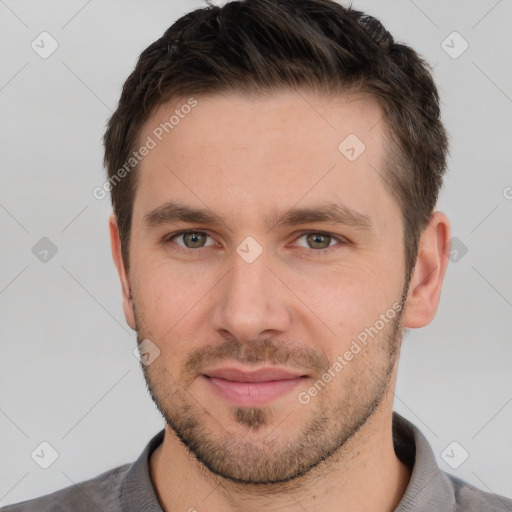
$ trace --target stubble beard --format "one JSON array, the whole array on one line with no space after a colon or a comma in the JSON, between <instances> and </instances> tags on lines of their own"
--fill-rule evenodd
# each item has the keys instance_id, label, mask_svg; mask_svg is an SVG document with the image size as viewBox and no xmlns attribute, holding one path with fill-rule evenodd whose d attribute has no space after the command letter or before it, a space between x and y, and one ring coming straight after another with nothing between
<instances>
[{"instance_id":1,"label":"stubble beard","mask_svg":"<svg viewBox=\"0 0 512 512\"><path fill-rule=\"evenodd\" d=\"M248 408L231 406L229 410L236 429L220 425L215 418L215 411L209 410L197 401L188 389L194 380L177 379L159 362L147 367L142 365L148 391L167 424L195 458L212 473L235 484L277 486L298 480L336 454L341 456L348 443L368 422L378 409L386 395L395 372L403 333L402 319L405 300L404 294L399 312L375 338L371 340L337 376L305 406L294 399L292 413L275 410L272 406ZM327 356L309 351L295 353L268 339L258 344L252 344L249 349L234 341L226 342L215 354L232 355L227 360L271 362L284 365L289 359L305 363L311 359L311 367L319 368L328 364ZM138 343L145 339L140 317L136 314ZM291 431L288 415L292 415L304 424ZM208 353L204 352L198 357L187 359L198 363L208 359Z\"/></svg>"}]
</instances>

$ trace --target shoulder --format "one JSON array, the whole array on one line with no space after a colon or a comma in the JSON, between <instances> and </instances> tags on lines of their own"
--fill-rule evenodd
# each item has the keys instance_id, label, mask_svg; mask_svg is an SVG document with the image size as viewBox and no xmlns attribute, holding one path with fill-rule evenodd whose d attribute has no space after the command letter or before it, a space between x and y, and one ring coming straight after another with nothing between
<instances>
[{"instance_id":1,"label":"shoulder","mask_svg":"<svg viewBox=\"0 0 512 512\"><path fill-rule=\"evenodd\" d=\"M454 489L455 501L457 505L457 510L463 512L478 512L482 511L489 512L508 512L512 511L512 499L483 491L472 485L450 474L446 473Z\"/></svg>"},{"instance_id":2,"label":"shoulder","mask_svg":"<svg viewBox=\"0 0 512 512\"><path fill-rule=\"evenodd\" d=\"M118 497L121 484L132 464L129 463L107 471L93 478L57 491L47 495L1 508L0 512L88 512L92 510L99 510L107 512L117 512L121 510L118 503Z\"/></svg>"},{"instance_id":3,"label":"shoulder","mask_svg":"<svg viewBox=\"0 0 512 512\"><path fill-rule=\"evenodd\" d=\"M512 500L508 498L484 491L439 468L433 451L426 438L415 425L395 412L393 416L393 438L395 450L398 457L411 471L411 477L406 490L395 512L409 512L413 511L424 512L431 511L442 512L446 511L455 512L512 512Z\"/></svg>"},{"instance_id":4,"label":"shoulder","mask_svg":"<svg viewBox=\"0 0 512 512\"><path fill-rule=\"evenodd\" d=\"M151 481L149 467L149 458L151 454L163 441L164 429L151 439L135 462L122 465L104 472L96 477L62 489L51 494L5 507L0 510L0 512L89 512L93 511L102 512L121 512L147 510L162 510L160 506Z\"/></svg>"}]
</instances>

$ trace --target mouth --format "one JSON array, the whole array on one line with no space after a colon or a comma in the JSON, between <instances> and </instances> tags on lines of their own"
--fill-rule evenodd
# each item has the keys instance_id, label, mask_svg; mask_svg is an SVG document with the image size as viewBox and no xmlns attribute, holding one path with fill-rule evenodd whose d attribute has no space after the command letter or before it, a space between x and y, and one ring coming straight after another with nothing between
<instances>
[{"instance_id":1,"label":"mouth","mask_svg":"<svg viewBox=\"0 0 512 512\"><path fill-rule=\"evenodd\" d=\"M304 382L308 375L293 372L282 368L272 367L262 368L257 370L247 371L231 367L225 367L208 371L201 376L211 391L233 405L249 407L263 406L288 393Z\"/></svg>"}]
</instances>

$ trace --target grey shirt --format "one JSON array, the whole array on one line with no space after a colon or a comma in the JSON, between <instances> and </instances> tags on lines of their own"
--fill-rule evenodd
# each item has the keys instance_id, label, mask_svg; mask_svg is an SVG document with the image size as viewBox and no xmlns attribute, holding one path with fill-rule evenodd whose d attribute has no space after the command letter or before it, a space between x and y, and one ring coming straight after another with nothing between
<instances>
[{"instance_id":1,"label":"grey shirt","mask_svg":"<svg viewBox=\"0 0 512 512\"><path fill-rule=\"evenodd\" d=\"M439 469L432 451L426 439L413 424L394 412L393 417L393 438L396 455L412 470L410 482L395 512L443 512L447 511L482 512L491 512L512 511L512 500L504 497L484 492L469 484ZM94 478L45 496L2 508L2 512L94 512L164 512L157 498L150 476L149 467L150 454L162 443L164 434L163 430L152 438L140 456L134 463L121 466L103 473Z\"/></svg>"}]
</instances>

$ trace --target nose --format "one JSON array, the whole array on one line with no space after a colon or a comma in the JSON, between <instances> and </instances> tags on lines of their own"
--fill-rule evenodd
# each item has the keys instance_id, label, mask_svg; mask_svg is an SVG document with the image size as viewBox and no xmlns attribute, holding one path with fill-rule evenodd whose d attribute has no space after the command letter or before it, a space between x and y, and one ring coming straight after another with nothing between
<instances>
[{"instance_id":1,"label":"nose","mask_svg":"<svg viewBox=\"0 0 512 512\"><path fill-rule=\"evenodd\" d=\"M276 276L276 270L270 268L269 261L264 251L252 264L244 260L239 254L235 252L232 259L232 269L221 282L215 298L214 310L212 318L213 328L225 337L233 337L243 343L266 336L281 334L289 329L291 318L290 310L291 302L289 292L283 284Z\"/></svg>"}]
</instances>

